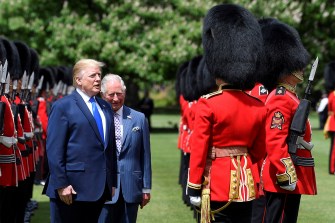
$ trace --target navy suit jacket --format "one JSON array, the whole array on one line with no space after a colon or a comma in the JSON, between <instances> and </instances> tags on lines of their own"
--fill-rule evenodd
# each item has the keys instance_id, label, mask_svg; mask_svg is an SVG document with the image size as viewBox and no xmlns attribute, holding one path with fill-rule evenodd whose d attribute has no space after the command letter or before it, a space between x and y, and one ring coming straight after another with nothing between
<instances>
[{"instance_id":1,"label":"navy suit jacket","mask_svg":"<svg viewBox=\"0 0 335 223\"><path fill-rule=\"evenodd\" d=\"M123 106L123 117L122 121L123 125L123 130L122 147L118 157L119 184L121 184L122 192L124 199L127 203L141 203L143 198L142 189L151 189L152 179L151 160L150 141L150 137L148 123L143 113L134 110L126 106ZM115 203L119 196L119 190L120 186L115 190L115 194L111 203Z\"/></svg>"},{"instance_id":2,"label":"navy suit jacket","mask_svg":"<svg viewBox=\"0 0 335 223\"><path fill-rule=\"evenodd\" d=\"M75 90L72 94L56 101L52 106L48 124L46 149L48 158L50 173L46 190L46 194L51 198L58 198L57 189L66 187L72 185L77 194L73 196L75 201L96 201L104 194L106 183L111 191L112 187L116 187L116 150L113 111L108 103L96 96L96 99L106 118L106 127L105 144L101 137L95 119L79 93Z\"/></svg>"}]
</instances>

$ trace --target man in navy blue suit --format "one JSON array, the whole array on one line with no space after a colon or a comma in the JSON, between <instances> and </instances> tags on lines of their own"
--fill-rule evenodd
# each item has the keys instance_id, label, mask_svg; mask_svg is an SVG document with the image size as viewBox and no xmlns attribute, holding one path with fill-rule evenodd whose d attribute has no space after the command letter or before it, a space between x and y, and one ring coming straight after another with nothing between
<instances>
[{"instance_id":1,"label":"man in navy blue suit","mask_svg":"<svg viewBox=\"0 0 335 223\"><path fill-rule=\"evenodd\" d=\"M137 218L138 209L139 205L142 209L150 200L151 180L151 162L150 139L148 123L143 113L134 110L124 105L126 90L124 82L120 76L112 74L108 74L103 78L101 91L103 98L111 104L114 111L115 134L116 138L118 165L118 185L112 201L106 203L100 215L99 222L128 223L135 223Z\"/></svg>"},{"instance_id":2,"label":"man in navy blue suit","mask_svg":"<svg viewBox=\"0 0 335 223\"><path fill-rule=\"evenodd\" d=\"M116 187L116 171L117 167L116 158L115 132L114 128L113 113L110 104L95 96L100 92L101 84L101 69L104 64L92 59L82 59L77 62L73 69L73 82L76 89L72 94L56 101L52 107L49 119L46 149L47 153L50 172L46 186L46 193L50 198L50 202L51 222L63 223L84 222L97 222L102 208L106 200L111 199ZM96 116L99 116L99 121L96 121Z\"/></svg>"}]
</instances>

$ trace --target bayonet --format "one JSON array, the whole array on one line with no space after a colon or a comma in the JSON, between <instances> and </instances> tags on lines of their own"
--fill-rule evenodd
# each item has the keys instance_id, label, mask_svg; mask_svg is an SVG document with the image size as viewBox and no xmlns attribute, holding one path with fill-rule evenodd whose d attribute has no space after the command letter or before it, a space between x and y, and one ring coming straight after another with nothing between
<instances>
[{"instance_id":1,"label":"bayonet","mask_svg":"<svg viewBox=\"0 0 335 223\"><path fill-rule=\"evenodd\" d=\"M305 94L304 98L307 99L308 99L308 98L311 94L312 82L313 82L316 71L318 64L318 56L313 63L310 74L308 81L307 88L306 86Z\"/></svg>"},{"instance_id":2,"label":"bayonet","mask_svg":"<svg viewBox=\"0 0 335 223\"><path fill-rule=\"evenodd\" d=\"M39 90L43 89L42 88L43 83L44 79L44 76L42 76L39 81L37 88Z\"/></svg>"},{"instance_id":3,"label":"bayonet","mask_svg":"<svg viewBox=\"0 0 335 223\"><path fill-rule=\"evenodd\" d=\"M32 89L34 78L34 74L35 76L34 71L30 76L29 83L27 88L30 92Z\"/></svg>"},{"instance_id":4,"label":"bayonet","mask_svg":"<svg viewBox=\"0 0 335 223\"><path fill-rule=\"evenodd\" d=\"M318 64L318 57L317 57L314 62L312 66L309 78L309 81L313 81L315 76L316 71Z\"/></svg>"},{"instance_id":5,"label":"bayonet","mask_svg":"<svg viewBox=\"0 0 335 223\"><path fill-rule=\"evenodd\" d=\"M56 87L53 88L53 94L54 96L58 96L59 91L61 87L62 83L63 82L59 81Z\"/></svg>"},{"instance_id":6,"label":"bayonet","mask_svg":"<svg viewBox=\"0 0 335 223\"><path fill-rule=\"evenodd\" d=\"M28 79L27 73L25 70L22 78L21 81L20 97L21 102L24 101L25 97L25 90L27 89Z\"/></svg>"},{"instance_id":7,"label":"bayonet","mask_svg":"<svg viewBox=\"0 0 335 223\"><path fill-rule=\"evenodd\" d=\"M7 80L6 78L6 83L4 92L5 94L9 94L10 80L10 74L8 71Z\"/></svg>"},{"instance_id":8,"label":"bayonet","mask_svg":"<svg viewBox=\"0 0 335 223\"><path fill-rule=\"evenodd\" d=\"M26 89L26 84L28 77L26 72L25 70L21 80L21 91Z\"/></svg>"},{"instance_id":9,"label":"bayonet","mask_svg":"<svg viewBox=\"0 0 335 223\"><path fill-rule=\"evenodd\" d=\"M67 86L65 83L63 86L62 95L65 96L67 92Z\"/></svg>"},{"instance_id":10,"label":"bayonet","mask_svg":"<svg viewBox=\"0 0 335 223\"><path fill-rule=\"evenodd\" d=\"M39 81L38 86L36 87L36 91L35 94L37 98L40 91L42 89L43 79L44 81L44 76L41 76L40 80Z\"/></svg>"},{"instance_id":11,"label":"bayonet","mask_svg":"<svg viewBox=\"0 0 335 223\"><path fill-rule=\"evenodd\" d=\"M29 81L26 92L25 97L25 101L27 102L29 101L31 96L33 83L35 74L34 73L33 71L32 74L30 76Z\"/></svg>"},{"instance_id":12,"label":"bayonet","mask_svg":"<svg viewBox=\"0 0 335 223\"><path fill-rule=\"evenodd\" d=\"M17 90L17 85L18 81L17 80L13 80L13 86L12 93L12 97L11 97L14 102L15 98Z\"/></svg>"},{"instance_id":13,"label":"bayonet","mask_svg":"<svg viewBox=\"0 0 335 223\"><path fill-rule=\"evenodd\" d=\"M8 61L6 60L2 68L2 73L1 82L2 84L6 83L7 71L8 65Z\"/></svg>"}]
</instances>

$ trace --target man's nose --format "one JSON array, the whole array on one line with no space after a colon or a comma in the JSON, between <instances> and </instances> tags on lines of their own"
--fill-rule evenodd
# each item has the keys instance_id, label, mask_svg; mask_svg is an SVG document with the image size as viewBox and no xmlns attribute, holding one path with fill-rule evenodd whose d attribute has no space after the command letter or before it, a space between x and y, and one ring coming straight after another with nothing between
<instances>
[{"instance_id":1,"label":"man's nose","mask_svg":"<svg viewBox=\"0 0 335 223\"><path fill-rule=\"evenodd\" d=\"M113 100L118 100L117 92L116 94L115 92L112 96Z\"/></svg>"}]
</instances>

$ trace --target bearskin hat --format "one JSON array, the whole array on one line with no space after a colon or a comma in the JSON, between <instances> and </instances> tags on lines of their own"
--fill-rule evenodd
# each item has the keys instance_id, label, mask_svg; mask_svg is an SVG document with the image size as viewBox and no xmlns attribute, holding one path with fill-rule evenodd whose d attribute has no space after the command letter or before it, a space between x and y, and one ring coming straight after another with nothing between
<instances>
[{"instance_id":1,"label":"bearskin hat","mask_svg":"<svg viewBox=\"0 0 335 223\"><path fill-rule=\"evenodd\" d=\"M185 100L189 101L193 101L199 99L200 97L201 96L197 86L197 82L196 77L197 68L199 64L202 57L202 54L201 56L197 56L191 59L188 65L186 74L185 79L185 89L183 97L184 95Z\"/></svg>"},{"instance_id":2,"label":"bearskin hat","mask_svg":"<svg viewBox=\"0 0 335 223\"><path fill-rule=\"evenodd\" d=\"M186 70L188 66L189 61L187 61L183 63L178 67L176 74L175 89L176 93L176 97L177 101L179 100L179 96L182 95L183 95L183 89L182 85L183 85L182 81L184 70Z\"/></svg>"},{"instance_id":3,"label":"bearskin hat","mask_svg":"<svg viewBox=\"0 0 335 223\"><path fill-rule=\"evenodd\" d=\"M21 64L21 72L20 77L21 79L23 75L25 71L28 76L30 76L31 72L31 56L30 49L24 42L18 41L14 41L14 43L18 51Z\"/></svg>"},{"instance_id":4,"label":"bearskin hat","mask_svg":"<svg viewBox=\"0 0 335 223\"><path fill-rule=\"evenodd\" d=\"M39 75L39 58L38 54L34 49L30 48L31 60L31 75L34 71L34 84L35 86L38 85Z\"/></svg>"},{"instance_id":5,"label":"bearskin hat","mask_svg":"<svg viewBox=\"0 0 335 223\"><path fill-rule=\"evenodd\" d=\"M274 89L278 81L281 76L290 74L297 71L302 71L308 65L310 58L309 54L302 44L299 34L296 29L282 22L273 20L269 22L260 22L264 42L265 58L263 63L265 66L265 81L264 86L270 91Z\"/></svg>"},{"instance_id":6,"label":"bearskin hat","mask_svg":"<svg viewBox=\"0 0 335 223\"><path fill-rule=\"evenodd\" d=\"M47 87L48 84L49 86L49 88L52 89L55 83L54 82L53 73L52 75L52 70L48 67L43 67L39 69L39 72L40 78L44 77L43 80L42 87L41 85L41 90L48 90Z\"/></svg>"},{"instance_id":7,"label":"bearskin hat","mask_svg":"<svg viewBox=\"0 0 335 223\"><path fill-rule=\"evenodd\" d=\"M230 4L220 4L210 9L204 19L202 38L205 59L208 70L215 78L219 78L230 84L243 90L252 88L254 85L256 76L259 70L263 55L263 41L260 27L256 18L246 9L238 5Z\"/></svg>"},{"instance_id":8,"label":"bearskin hat","mask_svg":"<svg viewBox=\"0 0 335 223\"><path fill-rule=\"evenodd\" d=\"M8 67L7 71L10 73L11 77L12 80L16 80L20 78L21 70L21 65L18 51L15 45L12 41L10 41L4 37L0 37L0 42L2 42L4 47L5 47L6 51L7 58L8 62Z\"/></svg>"},{"instance_id":9,"label":"bearskin hat","mask_svg":"<svg viewBox=\"0 0 335 223\"><path fill-rule=\"evenodd\" d=\"M0 43L0 61L1 65L3 65L7 59L6 50L5 46L3 44L1 40Z\"/></svg>"},{"instance_id":10,"label":"bearskin hat","mask_svg":"<svg viewBox=\"0 0 335 223\"><path fill-rule=\"evenodd\" d=\"M325 87L327 92L329 92L335 90L335 61L332 61L326 65L324 69L324 73Z\"/></svg>"},{"instance_id":11,"label":"bearskin hat","mask_svg":"<svg viewBox=\"0 0 335 223\"><path fill-rule=\"evenodd\" d=\"M197 68L197 85L200 95L204 95L212 92L216 90L218 86L217 85L214 76L211 75L208 70L205 62L205 58L203 56Z\"/></svg>"}]
</instances>

